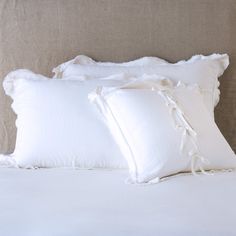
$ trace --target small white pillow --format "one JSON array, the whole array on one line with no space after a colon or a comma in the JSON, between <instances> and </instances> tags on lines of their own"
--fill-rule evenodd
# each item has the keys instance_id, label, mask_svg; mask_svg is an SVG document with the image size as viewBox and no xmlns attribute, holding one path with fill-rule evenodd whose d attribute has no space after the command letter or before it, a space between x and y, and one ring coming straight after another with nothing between
<instances>
[{"instance_id":1,"label":"small white pillow","mask_svg":"<svg viewBox=\"0 0 236 236\"><path fill-rule=\"evenodd\" d=\"M4 82L5 93L12 97L13 101L12 107L17 115L17 119L16 123L17 129L17 135L15 151L12 155L18 166L27 168L36 167L64 167L93 168L127 168L127 164L113 138L105 124L103 118L96 108L89 103L88 98L88 93L99 85L112 86L121 84L122 78L113 76L114 80L112 78L103 81L97 80L86 81L66 80L61 80L49 79L26 70L19 70L9 73Z\"/></svg>"},{"instance_id":2,"label":"small white pillow","mask_svg":"<svg viewBox=\"0 0 236 236\"><path fill-rule=\"evenodd\" d=\"M64 76L64 72L67 68L69 66L73 64L81 65L104 66L123 66L127 67L132 66L150 66L158 64L164 64L169 62L157 57L144 57L128 62L121 63L105 62L97 62L95 61L91 58L87 56L83 55L78 55L73 59L64 63L60 64L60 65L53 69L54 77L55 78L61 78Z\"/></svg>"},{"instance_id":3,"label":"small white pillow","mask_svg":"<svg viewBox=\"0 0 236 236\"><path fill-rule=\"evenodd\" d=\"M122 87L104 88L99 88L94 92L90 94L90 99L95 103L106 118L109 126L113 134L121 148L129 164L131 176L131 181L135 183L158 182L160 178L181 172L189 171L218 169L231 168L236 168L236 162L235 155L206 109L197 86L189 87L180 82L175 88L169 80L158 79L156 76L146 76L137 80Z\"/></svg>"},{"instance_id":4,"label":"small white pillow","mask_svg":"<svg viewBox=\"0 0 236 236\"><path fill-rule=\"evenodd\" d=\"M69 78L72 76L84 76L84 75L88 78L100 78L109 76L113 74L125 73L130 76L140 76L146 74L153 75L153 74L165 76L172 79L176 83L180 81L186 84L198 84L204 97L204 101L210 113L214 116L214 108L219 101L219 96L220 92L218 88L219 84L218 77L220 77L229 64L229 58L227 54L214 54L207 56L197 55L186 61L181 61L177 63L173 64L165 62L145 64L142 66L133 65L129 66L108 66L89 64L70 64L64 68L62 73L63 79Z\"/></svg>"}]
</instances>

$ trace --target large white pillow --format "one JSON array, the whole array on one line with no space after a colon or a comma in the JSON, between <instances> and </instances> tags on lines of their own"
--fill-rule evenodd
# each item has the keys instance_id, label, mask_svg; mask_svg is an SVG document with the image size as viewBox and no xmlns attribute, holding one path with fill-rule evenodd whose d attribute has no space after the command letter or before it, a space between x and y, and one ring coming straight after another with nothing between
<instances>
[{"instance_id":1,"label":"large white pillow","mask_svg":"<svg viewBox=\"0 0 236 236\"><path fill-rule=\"evenodd\" d=\"M68 67L73 64L81 65L104 66L122 66L126 67L135 66L151 66L159 64L164 64L169 62L157 57L143 57L132 61L120 63L106 62L97 62L91 58L87 56L83 55L78 55L73 59L63 63L59 65L53 69L54 77L57 78L62 78L64 75L64 71L66 71L67 67Z\"/></svg>"},{"instance_id":2,"label":"large white pillow","mask_svg":"<svg viewBox=\"0 0 236 236\"><path fill-rule=\"evenodd\" d=\"M160 178L181 172L190 171L232 168L236 168L236 160L235 155L206 109L201 96L198 86L187 86L180 82L176 87L168 80L159 79L155 76L146 76L142 78L121 87L110 87L97 88L96 91L90 94L90 99L95 103L106 118L108 125L121 148L128 162L131 175L131 181L135 183L158 182Z\"/></svg>"},{"instance_id":3,"label":"large white pillow","mask_svg":"<svg viewBox=\"0 0 236 236\"><path fill-rule=\"evenodd\" d=\"M148 75L156 74L168 77L172 79L177 84L178 80L187 84L198 84L204 97L204 101L210 113L214 116L214 108L217 104L219 100L219 96L220 92L218 88L219 84L218 77L220 77L229 64L229 58L227 54L213 54L208 56L197 55L186 61L181 61L177 63L173 64L165 62L159 63L153 63L149 65L148 64L141 66L131 65L133 66L109 66L89 64L69 64L63 71L63 79L73 76L80 76L84 75L88 78L99 78L109 76L113 74L124 73L130 76L140 76L144 74L150 74Z\"/></svg>"},{"instance_id":4,"label":"large white pillow","mask_svg":"<svg viewBox=\"0 0 236 236\"><path fill-rule=\"evenodd\" d=\"M109 131L104 123L103 118L96 108L89 103L88 98L88 93L99 85L117 85L121 84L122 78L118 77L102 81L98 80L85 81L49 79L26 70L18 70L9 74L4 81L4 87L5 91L13 100L12 108L17 115L17 119L16 123L17 129L17 135L15 151L11 156L14 158L18 166L27 168L36 167L68 167L91 168L127 168L127 164Z\"/></svg>"}]
</instances>

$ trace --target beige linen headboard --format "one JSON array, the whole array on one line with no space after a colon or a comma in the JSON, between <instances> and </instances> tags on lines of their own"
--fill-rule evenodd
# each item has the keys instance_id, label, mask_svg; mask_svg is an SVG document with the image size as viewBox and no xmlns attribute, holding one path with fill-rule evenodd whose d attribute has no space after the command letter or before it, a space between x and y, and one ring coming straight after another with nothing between
<instances>
[{"instance_id":1,"label":"beige linen headboard","mask_svg":"<svg viewBox=\"0 0 236 236\"><path fill-rule=\"evenodd\" d=\"M230 55L230 64L229 68L221 79L221 100L216 110L216 120L222 132L232 146L236 151L236 0L0 0L0 81L9 71L19 68L26 68L50 76L51 70L54 66L79 54L85 54L102 61L125 61L144 56L158 56L173 61L188 58L194 54L226 53ZM5 96L1 86L0 91L0 152L10 152L14 149L15 139L15 116L10 108L11 100ZM7 141L3 123L6 127L9 138Z\"/></svg>"}]
</instances>

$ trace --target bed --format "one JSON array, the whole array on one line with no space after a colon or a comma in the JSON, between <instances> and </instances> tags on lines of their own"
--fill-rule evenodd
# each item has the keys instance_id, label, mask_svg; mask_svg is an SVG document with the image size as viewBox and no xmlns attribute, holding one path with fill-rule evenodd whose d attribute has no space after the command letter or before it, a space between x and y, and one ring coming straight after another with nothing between
<instances>
[{"instance_id":1,"label":"bed","mask_svg":"<svg viewBox=\"0 0 236 236\"><path fill-rule=\"evenodd\" d=\"M85 54L102 61L127 61L143 56L159 56L172 61L188 58L193 54L228 53L230 57L230 67L221 79L221 100L216 110L216 122L232 148L236 151L236 27L236 2L232 0L140 0L41 0L2 0L0 4L0 76L1 80L11 69L26 68L50 76L54 66L79 54ZM128 170L90 170L48 169L28 170L9 168L0 168L0 235L11 236L64 235L68 236L81 235L123 235L146 235L236 235L236 228L235 224L236 212L235 204L236 192L235 186L236 172L222 172L209 176L201 175L197 177L190 175L181 175L155 185L141 186L123 184L128 174ZM0 153L9 153L15 148L15 116L10 108L11 100L5 96L1 86L0 91Z\"/></svg>"},{"instance_id":2,"label":"bed","mask_svg":"<svg viewBox=\"0 0 236 236\"><path fill-rule=\"evenodd\" d=\"M158 235L207 235L236 235L235 223L236 211L234 204L236 196L235 182L236 178L236 173L219 173L214 176L201 176L197 178L191 175L178 176L156 185L142 186L124 184L124 179L128 176L125 170L110 171L90 171L86 170L82 171L65 169L31 170L2 169L0 173L1 188L0 203L1 210L0 215L0 235L16 236L27 236L42 235L46 236L57 235L114 235L127 236L133 235L137 236Z\"/></svg>"}]
</instances>

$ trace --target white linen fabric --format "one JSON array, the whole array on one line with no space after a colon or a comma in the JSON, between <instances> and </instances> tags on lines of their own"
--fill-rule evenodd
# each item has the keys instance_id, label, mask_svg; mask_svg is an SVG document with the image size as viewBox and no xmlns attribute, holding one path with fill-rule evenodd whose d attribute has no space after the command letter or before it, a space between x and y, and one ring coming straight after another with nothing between
<instances>
[{"instance_id":1,"label":"white linen fabric","mask_svg":"<svg viewBox=\"0 0 236 236\"><path fill-rule=\"evenodd\" d=\"M121 87L99 88L94 92L90 94L90 99L95 103L106 118L108 125L127 159L130 168L131 182L136 183L151 183L158 182L160 178L180 172L202 170L200 171L215 169L236 168L236 158L234 153L221 133L204 105L198 86L185 86L182 82L174 87L171 81L159 78L155 76L145 76L125 85Z\"/></svg>"},{"instance_id":2,"label":"white linen fabric","mask_svg":"<svg viewBox=\"0 0 236 236\"><path fill-rule=\"evenodd\" d=\"M37 235L50 236L54 235L69 236L87 235L92 236L151 236L155 235L174 236L207 236L211 235L218 236L236 236L235 222L236 216L235 202L236 196L236 173L218 173L213 176L200 175L196 177L189 175L172 178L159 184L146 187L134 185L126 185L122 182L128 171L120 170L107 171L103 170L84 170L80 171L60 169L46 169L32 170L0 168L0 179L1 183L0 194L0 236L33 236Z\"/></svg>"},{"instance_id":3,"label":"white linen fabric","mask_svg":"<svg viewBox=\"0 0 236 236\"><path fill-rule=\"evenodd\" d=\"M101 115L88 101L88 93L99 85L119 85L122 81L120 78L116 80L111 79L102 81L98 80L85 81L79 80L60 80L50 79L26 70L17 70L9 74L4 81L4 87L6 94L10 96L13 100L12 108L17 115L17 119L16 123L17 129L17 135L15 151L11 156L16 162L18 166L27 168L38 167L63 167L72 166L82 168L127 168L127 164L105 124ZM7 164L11 163L7 157L0 159Z\"/></svg>"},{"instance_id":4,"label":"white linen fabric","mask_svg":"<svg viewBox=\"0 0 236 236\"><path fill-rule=\"evenodd\" d=\"M78 64L74 63L68 63L65 67L61 66L61 75L63 79L73 76L80 76L84 75L88 78L99 78L109 76L113 74L125 73L131 76L140 76L144 74L152 75L153 74L165 76L171 78L176 84L180 81L189 84L198 84L204 97L204 101L210 113L214 116L214 108L219 101L219 96L220 92L218 88L219 84L218 77L220 77L229 64L229 58L227 54L213 54L209 56L197 55L186 61L180 61L174 64L169 63L165 61L158 61L158 58L156 63L149 59L150 63L145 63L136 65L135 63L124 66L122 64L118 66L114 65L109 66L99 65L92 63L82 63Z\"/></svg>"},{"instance_id":5,"label":"white linen fabric","mask_svg":"<svg viewBox=\"0 0 236 236\"><path fill-rule=\"evenodd\" d=\"M64 75L65 70L66 72L67 67L73 64L82 65L109 66L123 66L127 67L134 66L145 66L149 65L150 66L158 64L164 64L169 62L157 57L143 57L132 61L120 63L106 62L97 62L91 58L87 56L83 55L78 55L73 59L69 61L63 63L53 69L54 77L55 78L62 78Z\"/></svg>"}]
</instances>

